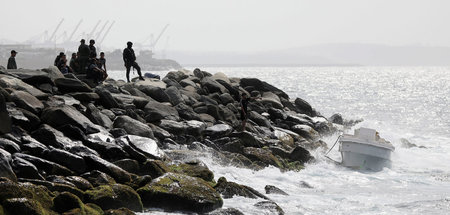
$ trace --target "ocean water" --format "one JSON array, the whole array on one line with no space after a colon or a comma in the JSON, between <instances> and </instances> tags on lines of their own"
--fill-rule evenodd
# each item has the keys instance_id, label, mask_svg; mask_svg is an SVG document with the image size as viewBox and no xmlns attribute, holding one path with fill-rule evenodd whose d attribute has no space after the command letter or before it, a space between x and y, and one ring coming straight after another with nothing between
<instances>
[{"instance_id":1,"label":"ocean water","mask_svg":"<svg viewBox=\"0 0 450 215\"><path fill-rule=\"evenodd\" d=\"M334 164L326 159L321 151L312 152L318 162L309 164L301 172L283 172L271 167L258 171L218 165L209 156L202 159L215 174L216 179L223 176L232 181L250 186L263 193L265 185L274 185L287 192L289 196L271 194L267 196L275 201L287 214L450 214L450 68L445 67L270 67L213 67L201 69L213 73L222 72L231 77L256 77L274 85L288 93L291 98L300 97L307 101L327 118L334 113L340 113L347 119L365 119L354 128L363 126L377 129L382 137L392 142L396 149L393 155L393 166L378 172L364 172L351 170ZM262 199L234 198L224 200L224 208L233 207L247 214L268 214L268 212L252 206ZM406 148L401 144L401 137L421 147ZM323 139L331 147L338 136L331 136ZM112 71L109 76L116 78L124 77L124 72ZM333 159L341 160L336 147L330 154ZM149 212L143 214L165 214L165 212ZM153 72L164 76L166 72ZM313 188L304 187L305 182Z\"/></svg>"}]
</instances>

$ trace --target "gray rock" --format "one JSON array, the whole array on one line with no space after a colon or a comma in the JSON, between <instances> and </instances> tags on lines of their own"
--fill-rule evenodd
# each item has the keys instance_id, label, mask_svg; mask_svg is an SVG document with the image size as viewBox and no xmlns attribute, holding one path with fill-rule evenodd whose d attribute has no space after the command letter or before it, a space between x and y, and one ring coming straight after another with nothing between
<instances>
[{"instance_id":1,"label":"gray rock","mask_svg":"<svg viewBox=\"0 0 450 215\"><path fill-rule=\"evenodd\" d=\"M288 194L279 188L272 185L267 185L266 184L265 189L266 194L276 194L285 195L287 196Z\"/></svg>"},{"instance_id":2,"label":"gray rock","mask_svg":"<svg viewBox=\"0 0 450 215\"><path fill-rule=\"evenodd\" d=\"M100 97L97 93L91 92L76 92L74 93L70 93L69 95L78 100L82 102L87 102L96 101L100 99Z\"/></svg>"},{"instance_id":3,"label":"gray rock","mask_svg":"<svg viewBox=\"0 0 450 215\"><path fill-rule=\"evenodd\" d=\"M275 202L271 201L261 201L263 202L259 202L254 205L255 206L258 208L264 209L268 211L268 214L272 214L283 215L285 214L281 207L278 206Z\"/></svg>"},{"instance_id":4,"label":"gray rock","mask_svg":"<svg viewBox=\"0 0 450 215\"><path fill-rule=\"evenodd\" d=\"M149 126L139 121L127 116L120 116L115 119L114 124L113 123L114 128L123 128L127 133L144 137L154 138L152 130Z\"/></svg>"},{"instance_id":5,"label":"gray rock","mask_svg":"<svg viewBox=\"0 0 450 215\"><path fill-rule=\"evenodd\" d=\"M19 153L14 153L14 158L18 157L28 161L33 164L39 169L37 170L43 171L44 175L60 175L65 176L74 175L75 173L63 166L53 162L49 161L30 155Z\"/></svg>"},{"instance_id":6,"label":"gray rock","mask_svg":"<svg viewBox=\"0 0 450 215\"><path fill-rule=\"evenodd\" d=\"M99 101L101 105L106 108L117 108L119 107L119 103L117 101L112 95L109 91L108 91L104 89L98 88L94 91L99 95L100 99L100 101Z\"/></svg>"},{"instance_id":7,"label":"gray rock","mask_svg":"<svg viewBox=\"0 0 450 215\"><path fill-rule=\"evenodd\" d=\"M319 139L320 137L318 132L311 127L307 125L296 125L291 127L291 130L303 137L310 140L314 141Z\"/></svg>"},{"instance_id":8,"label":"gray rock","mask_svg":"<svg viewBox=\"0 0 450 215\"><path fill-rule=\"evenodd\" d=\"M269 84L268 83L255 78L243 78L241 79L240 80L240 86L244 88L248 87L249 86L254 87L256 90L264 92L270 92L274 93L280 97L282 97L288 99L289 99L289 97L286 93L279 89Z\"/></svg>"},{"instance_id":9,"label":"gray rock","mask_svg":"<svg viewBox=\"0 0 450 215\"><path fill-rule=\"evenodd\" d=\"M47 73L49 77L53 80L55 80L59 78L64 78L64 76L56 66L49 66L48 68L40 69L43 71Z\"/></svg>"},{"instance_id":10,"label":"gray rock","mask_svg":"<svg viewBox=\"0 0 450 215\"><path fill-rule=\"evenodd\" d=\"M232 132L233 128L227 124L218 124L206 128L204 132L204 135L213 137L217 137L229 135Z\"/></svg>"},{"instance_id":11,"label":"gray rock","mask_svg":"<svg viewBox=\"0 0 450 215\"><path fill-rule=\"evenodd\" d=\"M179 82L182 87L185 87L190 86L196 88L197 86L192 80L186 79L184 79Z\"/></svg>"},{"instance_id":12,"label":"gray rock","mask_svg":"<svg viewBox=\"0 0 450 215\"><path fill-rule=\"evenodd\" d=\"M305 163L309 161L313 158L309 152L309 151L303 148L304 147L297 146L297 147L293 149L289 156L290 159L294 161L300 161L301 163Z\"/></svg>"},{"instance_id":13,"label":"gray rock","mask_svg":"<svg viewBox=\"0 0 450 215\"><path fill-rule=\"evenodd\" d=\"M229 103L233 103L234 101L233 97L228 93L225 93L220 95L220 99L222 103L223 104L225 105Z\"/></svg>"},{"instance_id":14,"label":"gray rock","mask_svg":"<svg viewBox=\"0 0 450 215\"><path fill-rule=\"evenodd\" d=\"M113 123L109 117L101 112L100 111L94 104L90 103L86 106L86 115L92 122L96 124L104 127L108 129L109 129L112 127Z\"/></svg>"},{"instance_id":15,"label":"gray rock","mask_svg":"<svg viewBox=\"0 0 450 215\"><path fill-rule=\"evenodd\" d=\"M134 105L138 108L144 108L145 106L150 100L148 99L136 96L129 95L123 94L114 94L113 92L112 96L120 103L126 105Z\"/></svg>"},{"instance_id":16,"label":"gray rock","mask_svg":"<svg viewBox=\"0 0 450 215\"><path fill-rule=\"evenodd\" d=\"M6 107L6 104L5 99L2 93L0 93L0 122L1 120L0 127L0 134L3 134L11 132L11 130L12 122ZM1 87L0 89L2 89Z\"/></svg>"},{"instance_id":17,"label":"gray rock","mask_svg":"<svg viewBox=\"0 0 450 215\"><path fill-rule=\"evenodd\" d=\"M27 92L35 97L39 99L47 99L48 95L44 93L40 90L33 87L34 86L29 85L17 78L15 78L11 76L4 75L0 75L0 87L5 88L11 88L13 89Z\"/></svg>"},{"instance_id":18,"label":"gray rock","mask_svg":"<svg viewBox=\"0 0 450 215\"><path fill-rule=\"evenodd\" d=\"M272 127L270 121L265 117L254 111L251 111L248 116L250 120L254 121L254 122L260 126L267 127L267 128L271 128Z\"/></svg>"},{"instance_id":19,"label":"gray rock","mask_svg":"<svg viewBox=\"0 0 450 215\"><path fill-rule=\"evenodd\" d=\"M275 94L271 92L263 92L262 99L261 97L261 102L264 104L269 104L273 107L275 108L282 109L283 107L282 103L281 102L279 97Z\"/></svg>"},{"instance_id":20,"label":"gray rock","mask_svg":"<svg viewBox=\"0 0 450 215\"><path fill-rule=\"evenodd\" d=\"M97 170L93 170L93 171L88 172L81 175L81 177L85 179L95 187L102 185L109 184L115 184L116 182L112 177L105 173Z\"/></svg>"},{"instance_id":21,"label":"gray rock","mask_svg":"<svg viewBox=\"0 0 450 215\"><path fill-rule=\"evenodd\" d=\"M20 146L16 143L10 140L4 138L0 138L0 148L1 148L7 151L12 154L16 153L21 151L21 150Z\"/></svg>"},{"instance_id":22,"label":"gray rock","mask_svg":"<svg viewBox=\"0 0 450 215\"><path fill-rule=\"evenodd\" d=\"M11 98L14 103L19 107L32 112L32 113L39 114L40 112L44 107L43 103L37 99L37 98L26 92L22 91L13 91L15 92L11 93Z\"/></svg>"},{"instance_id":23,"label":"gray rock","mask_svg":"<svg viewBox=\"0 0 450 215\"><path fill-rule=\"evenodd\" d=\"M254 189L248 186L238 184L233 182L228 182L225 177L220 177L222 178L219 178L217 183L214 187L215 190L222 194L223 198L228 199L228 198L232 198L234 196L242 196L248 198L252 198L254 199L259 198L268 199L268 198Z\"/></svg>"},{"instance_id":24,"label":"gray rock","mask_svg":"<svg viewBox=\"0 0 450 215\"><path fill-rule=\"evenodd\" d=\"M170 102L170 99L166 92L162 88L158 87L146 86L139 86L138 89L155 100L159 102Z\"/></svg>"},{"instance_id":25,"label":"gray rock","mask_svg":"<svg viewBox=\"0 0 450 215\"><path fill-rule=\"evenodd\" d=\"M163 119L178 121L180 119L179 115L177 111L174 107L157 102L150 102L145 106L144 110L146 114L146 120L149 122L154 122Z\"/></svg>"},{"instance_id":26,"label":"gray rock","mask_svg":"<svg viewBox=\"0 0 450 215\"><path fill-rule=\"evenodd\" d=\"M206 129L207 125L204 123L200 121L194 120L190 120L185 122L186 126L186 130L187 134L194 136L201 136L204 130Z\"/></svg>"},{"instance_id":27,"label":"gray rock","mask_svg":"<svg viewBox=\"0 0 450 215\"><path fill-rule=\"evenodd\" d=\"M222 85L218 82L212 78L208 77L206 77L201 80L201 82L202 86L206 88L210 94L212 93L216 93L216 92L221 94L225 93L229 93L229 91Z\"/></svg>"},{"instance_id":28,"label":"gray rock","mask_svg":"<svg viewBox=\"0 0 450 215\"><path fill-rule=\"evenodd\" d=\"M187 72L181 71L174 71L167 73L166 78L168 78L177 81L175 82L179 82L184 79L190 77L185 73Z\"/></svg>"},{"instance_id":29,"label":"gray rock","mask_svg":"<svg viewBox=\"0 0 450 215\"><path fill-rule=\"evenodd\" d=\"M334 114L327 120L329 121L336 124L343 125L344 123L344 121L342 115L338 113Z\"/></svg>"},{"instance_id":30,"label":"gray rock","mask_svg":"<svg viewBox=\"0 0 450 215\"><path fill-rule=\"evenodd\" d=\"M2 149L0 149L0 177L4 177L9 179L15 182L17 182L17 178L11 167L10 163L12 162L12 158L10 153Z\"/></svg>"},{"instance_id":31,"label":"gray rock","mask_svg":"<svg viewBox=\"0 0 450 215\"><path fill-rule=\"evenodd\" d=\"M127 141L130 145L138 151L146 155L147 157L160 160L165 158L166 156L164 152L160 149L159 148L155 140L149 138L141 137L133 135L127 135L126 137L122 137L123 141Z\"/></svg>"},{"instance_id":32,"label":"gray rock","mask_svg":"<svg viewBox=\"0 0 450 215\"><path fill-rule=\"evenodd\" d=\"M183 122L179 122L171 120L161 120L158 126L169 132L173 134L175 134L180 135L185 134L187 127Z\"/></svg>"},{"instance_id":33,"label":"gray rock","mask_svg":"<svg viewBox=\"0 0 450 215\"><path fill-rule=\"evenodd\" d=\"M196 77L200 79L203 79L205 77L210 77L213 75L205 71L201 71L200 69L196 68L193 72Z\"/></svg>"},{"instance_id":34,"label":"gray rock","mask_svg":"<svg viewBox=\"0 0 450 215\"><path fill-rule=\"evenodd\" d=\"M83 157L88 167L94 170L101 170L105 172L107 174L113 177L117 182L122 183L130 182L131 178L130 174L119 167L97 156L89 155L84 155Z\"/></svg>"},{"instance_id":35,"label":"gray rock","mask_svg":"<svg viewBox=\"0 0 450 215\"><path fill-rule=\"evenodd\" d=\"M309 116L313 116L313 110L310 104L306 101L300 98L296 98L295 103L295 105L297 109L296 111L298 111L300 113L307 114Z\"/></svg>"},{"instance_id":36,"label":"gray rock","mask_svg":"<svg viewBox=\"0 0 450 215\"><path fill-rule=\"evenodd\" d=\"M93 188L92 184L87 180L79 176L68 176L63 178L65 179L65 180L73 184L79 189L83 191L87 191L85 190L89 189Z\"/></svg>"},{"instance_id":37,"label":"gray rock","mask_svg":"<svg viewBox=\"0 0 450 215\"><path fill-rule=\"evenodd\" d=\"M170 101L173 106L175 106L181 103L184 103L184 100L181 95L180 91L176 87L172 86L167 88L166 88L165 92L169 97Z\"/></svg>"},{"instance_id":38,"label":"gray rock","mask_svg":"<svg viewBox=\"0 0 450 215\"><path fill-rule=\"evenodd\" d=\"M58 88L59 91L67 93L72 92L92 92L92 89L85 83L77 79L63 78L57 78L56 80L55 78L55 83Z\"/></svg>"},{"instance_id":39,"label":"gray rock","mask_svg":"<svg viewBox=\"0 0 450 215\"><path fill-rule=\"evenodd\" d=\"M21 178L34 179L44 180L43 176L40 174L36 166L30 162L24 159L17 157L15 157L12 162L11 164L14 171L17 177Z\"/></svg>"},{"instance_id":40,"label":"gray rock","mask_svg":"<svg viewBox=\"0 0 450 215\"><path fill-rule=\"evenodd\" d=\"M56 127L62 126L66 124L70 124L76 126L86 133L91 129L95 127L93 123L85 116L79 112L71 106L64 105L60 107L51 107L44 109L44 110L41 116L41 120L45 123L50 125Z\"/></svg>"},{"instance_id":41,"label":"gray rock","mask_svg":"<svg viewBox=\"0 0 450 215\"><path fill-rule=\"evenodd\" d=\"M218 209L207 214L208 215L244 215L244 213L243 213L237 209L233 208L221 208L219 209Z\"/></svg>"},{"instance_id":42,"label":"gray rock","mask_svg":"<svg viewBox=\"0 0 450 215\"><path fill-rule=\"evenodd\" d=\"M68 152L64 150L56 149L50 149L46 154L46 158L49 160L67 167L71 170L79 174L84 173L86 169L86 165L83 158L74 154Z\"/></svg>"},{"instance_id":43,"label":"gray rock","mask_svg":"<svg viewBox=\"0 0 450 215\"><path fill-rule=\"evenodd\" d=\"M201 119L198 113L193 110L192 107L187 105L183 103L181 103L176 106L175 107L180 117L186 120L201 120Z\"/></svg>"}]
</instances>

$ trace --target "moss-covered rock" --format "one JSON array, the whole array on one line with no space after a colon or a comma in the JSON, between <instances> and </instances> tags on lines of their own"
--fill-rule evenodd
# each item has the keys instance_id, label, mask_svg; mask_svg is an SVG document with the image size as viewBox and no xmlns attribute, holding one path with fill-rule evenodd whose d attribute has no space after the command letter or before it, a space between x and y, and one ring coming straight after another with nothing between
<instances>
[{"instance_id":1,"label":"moss-covered rock","mask_svg":"<svg viewBox=\"0 0 450 215\"><path fill-rule=\"evenodd\" d=\"M68 211L72 209L78 208L82 208L84 205L82 201L75 195L71 193L67 192L63 192L61 193L53 199L54 205L54 210L57 212L62 213Z\"/></svg>"},{"instance_id":2,"label":"moss-covered rock","mask_svg":"<svg viewBox=\"0 0 450 215\"><path fill-rule=\"evenodd\" d=\"M200 165L197 163L183 163L181 164L177 164L169 166L171 172L184 174L193 177L197 177L209 182L214 182L214 176L213 172L209 170L207 166Z\"/></svg>"},{"instance_id":3,"label":"moss-covered rock","mask_svg":"<svg viewBox=\"0 0 450 215\"><path fill-rule=\"evenodd\" d=\"M268 165L272 165L279 168L282 168L283 166L279 159L272 154L270 150L261 148L247 147L245 148L244 149L244 155L250 159L251 160L255 161L259 161L263 163L268 166Z\"/></svg>"},{"instance_id":4,"label":"moss-covered rock","mask_svg":"<svg viewBox=\"0 0 450 215\"><path fill-rule=\"evenodd\" d=\"M285 214L281 207L276 204L275 202L271 201L261 201L263 202L259 202L254 205L255 206L259 208L267 210L268 214L284 215Z\"/></svg>"},{"instance_id":5,"label":"moss-covered rock","mask_svg":"<svg viewBox=\"0 0 450 215\"><path fill-rule=\"evenodd\" d=\"M90 172L82 174L81 177L82 177L90 182L94 187L102 185L113 184L117 183L116 182L113 178L105 173L96 170Z\"/></svg>"},{"instance_id":6,"label":"moss-covered rock","mask_svg":"<svg viewBox=\"0 0 450 215\"><path fill-rule=\"evenodd\" d=\"M149 175L153 178L157 178L157 177L161 176L170 171L170 169L163 161L157 160L150 160L150 159L146 161L140 166L140 175Z\"/></svg>"},{"instance_id":7,"label":"moss-covered rock","mask_svg":"<svg viewBox=\"0 0 450 215\"><path fill-rule=\"evenodd\" d=\"M135 215L135 213L127 208L118 208L120 209L109 210L105 211L105 214L103 215Z\"/></svg>"},{"instance_id":8,"label":"moss-covered rock","mask_svg":"<svg viewBox=\"0 0 450 215\"><path fill-rule=\"evenodd\" d=\"M123 207L129 208L134 211L138 211L139 212L143 210L143 205L140 196L130 187L125 185L119 184L112 185L103 185L86 191L85 196L85 202L93 203L99 205L103 210L116 209Z\"/></svg>"},{"instance_id":9,"label":"moss-covered rock","mask_svg":"<svg viewBox=\"0 0 450 215\"><path fill-rule=\"evenodd\" d=\"M181 174L173 173L168 173L156 179L151 183L137 190L143 201L144 205L152 207L157 207L169 210L181 210L201 213L208 212L221 207L223 205L223 201L219 194L205 181L202 179Z\"/></svg>"},{"instance_id":10,"label":"moss-covered rock","mask_svg":"<svg viewBox=\"0 0 450 215\"><path fill-rule=\"evenodd\" d=\"M231 198L236 195L237 196L241 196L249 198L261 198L268 199L268 198L259 192L250 187L232 182L228 182L225 177L220 177L214 189L221 194L222 194L223 198Z\"/></svg>"},{"instance_id":11,"label":"moss-covered rock","mask_svg":"<svg viewBox=\"0 0 450 215\"><path fill-rule=\"evenodd\" d=\"M44 209L38 201L32 199L24 198L11 198L4 201L3 202L4 210L9 214L40 215L56 214L57 213L52 213Z\"/></svg>"}]
</instances>

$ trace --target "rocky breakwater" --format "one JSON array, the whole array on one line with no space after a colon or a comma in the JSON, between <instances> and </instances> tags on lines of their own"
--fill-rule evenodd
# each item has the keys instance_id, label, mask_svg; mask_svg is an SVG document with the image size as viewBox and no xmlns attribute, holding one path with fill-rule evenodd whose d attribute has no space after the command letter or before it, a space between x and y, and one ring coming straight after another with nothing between
<instances>
[{"instance_id":1,"label":"rocky breakwater","mask_svg":"<svg viewBox=\"0 0 450 215\"><path fill-rule=\"evenodd\" d=\"M334 132L337 126L323 117L305 101L299 98L293 100L281 90L256 78L230 78L220 73L213 75L202 70L169 72L162 81L149 79L127 83L110 79L98 86L73 75L62 75L55 67L39 70L7 70L0 68L0 214L131 214L142 211L146 208L217 214L242 214L234 208L222 209L223 199L236 195L262 199L255 207L281 214L283 210L266 196L249 187L230 182L223 178L216 182L213 173L201 160L205 157L213 157L214 161L222 165L230 165L258 170L272 165L283 170L301 170L304 164L315 160L308 151L327 146L319 139L324 135ZM239 98L242 93L262 98L249 103L249 121L245 131L241 132L239 117Z\"/></svg>"}]
</instances>

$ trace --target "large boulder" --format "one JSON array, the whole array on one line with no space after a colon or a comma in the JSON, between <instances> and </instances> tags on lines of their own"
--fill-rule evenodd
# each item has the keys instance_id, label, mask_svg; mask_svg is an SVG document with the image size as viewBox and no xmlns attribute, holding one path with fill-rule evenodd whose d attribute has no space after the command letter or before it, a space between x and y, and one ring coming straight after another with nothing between
<instances>
[{"instance_id":1,"label":"large boulder","mask_svg":"<svg viewBox=\"0 0 450 215\"><path fill-rule=\"evenodd\" d=\"M113 123L109 117L101 112L94 104L90 103L86 106L86 114L89 119L94 123L98 125L102 126L108 129L109 129L112 127Z\"/></svg>"},{"instance_id":2,"label":"large boulder","mask_svg":"<svg viewBox=\"0 0 450 215\"><path fill-rule=\"evenodd\" d=\"M21 178L34 179L44 180L43 176L40 174L36 166L30 162L24 159L17 157L15 157L12 162L11 165L17 177Z\"/></svg>"},{"instance_id":3,"label":"large boulder","mask_svg":"<svg viewBox=\"0 0 450 215\"><path fill-rule=\"evenodd\" d=\"M269 92L263 92L262 99L261 97L261 102L265 104L269 104L273 107L278 109L282 109L283 107L282 103L281 103L280 99L275 93Z\"/></svg>"},{"instance_id":4,"label":"large boulder","mask_svg":"<svg viewBox=\"0 0 450 215\"><path fill-rule=\"evenodd\" d=\"M259 198L268 199L268 198L259 192L252 188L247 186L238 184L233 182L228 182L225 177L220 177L222 178L219 178L217 183L214 187L215 190L221 194L222 194L223 198L227 199L229 198L233 198L233 196L242 196L248 198L255 198L253 199Z\"/></svg>"},{"instance_id":5,"label":"large boulder","mask_svg":"<svg viewBox=\"0 0 450 215\"><path fill-rule=\"evenodd\" d=\"M213 137L217 137L229 135L232 132L233 128L227 124L217 124L206 128L204 131L204 135Z\"/></svg>"},{"instance_id":6,"label":"large boulder","mask_svg":"<svg viewBox=\"0 0 450 215\"><path fill-rule=\"evenodd\" d=\"M147 185L137 190L145 206L157 207L169 210L177 210L190 211L198 213L205 213L221 207L223 205L223 201L219 194L206 182L199 178L173 173L166 173L166 174L154 180Z\"/></svg>"},{"instance_id":7,"label":"large boulder","mask_svg":"<svg viewBox=\"0 0 450 215\"><path fill-rule=\"evenodd\" d=\"M129 173L125 171L121 168L97 156L91 155L84 155L83 157L88 167L94 170L99 170L103 171L114 178L117 182L124 183L129 182L131 181L131 177Z\"/></svg>"},{"instance_id":8,"label":"large boulder","mask_svg":"<svg viewBox=\"0 0 450 215\"><path fill-rule=\"evenodd\" d=\"M279 159L272 154L270 150L259 148L249 147L247 147L243 149L243 154L251 160L256 161L262 162L265 166L272 165L280 168L283 167L283 166Z\"/></svg>"},{"instance_id":9,"label":"large boulder","mask_svg":"<svg viewBox=\"0 0 450 215\"><path fill-rule=\"evenodd\" d=\"M5 134L11 132L11 125L12 127L11 119L7 110L6 105L5 99L3 95L3 94L0 93L0 122L1 120L0 127L0 134ZM1 87L0 89L2 89Z\"/></svg>"},{"instance_id":10,"label":"large boulder","mask_svg":"<svg viewBox=\"0 0 450 215\"><path fill-rule=\"evenodd\" d=\"M46 124L42 124L39 128L33 132L32 133L33 138L46 145L50 145L55 147L57 148L69 150L70 148L81 145L81 143L77 141L73 141L69 138L67 137L61 132ZM37 146L33 146L31 147L35 147L42 148L41 147L38 143ZM38 142L36 141L28 141L31 142Z\"/></svg>"},{"instance_id":11,"label":"large boulder","mask_svg":"<svg viewBox=\"0 0 450 215\"><path fill-rule=\"evenodd\" d=\"M71 106L65 105L58 107L51 107L44 109L44 110L41 116L41 120L45 123L50 125L54 127L59 127L68 124L74 125L76 126L86 133L90 129L95 127L93 123L85 116L79 112Z\"/></svg>"},{"instance_id":12,"label":"large boulder","mask_svg":"<svg viewBox=\"0 0 450 215\"><path fill-rule=\"evenodd\" d=\"M63 214L75 214L98 215L103 214L103 212L101 208L100 208L96 205L88 203L89 204L84 204L79 197L69 192L60 192L53 200L54 205L53 209L57 212Z\"/></svg>"},{"instance_id":13,"label":"large boulder","mask_svg":"<svg viewBox=\"0 0 450 215\"><path fill-rule=\"evenodd\" d=\"M295 101L295 107L296 107L298 112L309 115L309 116L313 116L313 110L310 104L306 101L300 98L296 98Z\"/></svg>"},{"instance_id":14,"label":"large boulder","mask_svg":"<svg viewBox=\"0 0 450 215\"><path fill-rule=\"evenodd\" d=\"M13 153L20 152L21 150L20 146L16 143L10 140L4 138L0 138L0 148L1 148L13 154Z\"/></svg>"},{"instance_id":15,"label":"large boulder","mask_svg":"<svg viewBox=\"0 0 450 215\"><path fill-rule=\"evenodd\" d=\"M254 205L255 207L266 210L267 214L282 215L284 215L285 214L281 207L276 204L275 202L271 201L262 201L255 204Z\"/></svg>"},{"instance_id":16,"label":"large boulder","mask_svg":"<svg viewBox=\"0 0 450 215\"><path fill-rule=\"evenodd\" d=\"M48 95L42 92L41 90L37 89L30 85L20 80L20 79L5 75L0 75L0 87L5 88L11 88L13 89L27 92L32 95L39 99L44 99L48 98Z\"/></svg>"},{"instance_id":17,"label":"large boulder","mask_svg":"<svg viewBox=\"0 0 450 215\"><path fill-rule=\"evenodd\" d=\"M146 114L146 120L154 122L162 119L173 120L178 121L180 118L178 113L176 109L173 107L169 105L164 104L157 102L150 102L145 106L144 110Z\"/></svg>"},{"instance_id":18,"label":"large boulder","mask_svg":"<svg viewBox=\"0 0 450 215\"><path fill-rule=\"evenodd\" d=\"M291 130L303 137L310 140L315 141L319 139L320 137L319 133L311 127L307 125L295 125L291 127Z\"/></svg>"},{"instance_id":19,"label":"large boulder","mask_svg":"<svg viewBox=\"0 0 450 215\"><path fill-rule=\"evenodd\" d=\"M86 166L85 162L83 158L77 155L71 153L64 150L54 148L48 151L47 150L46 156L49 160L67 167L72 170L80 174L85 172L86 168Z\"/></svg>"},{"instance_id":20,"label":"large boulder","mask_svg":"<svg viewBox=\"0 0 450 215\"><path fill-rule=\"evenodd\" d=\"M288 194L284 191L277 187L272 185L266 185L264 189L265 189L266 194L276 194L283 195L287 196Z\"/></svg>"},{"instance_id":21,"label":"large boulder","mask_svg":"<svg viewBox=\"0 0 450 215\"><path fill-rule=\"evenodd\" d=\"M143 123L128 116L120 116L115 119L114 124L113 123L114 128L121 128L125 130L128 134L138 135L143 137L154 138L154 136L151 128L147 125Z\"/></svg>"},{"instance_id":22,"label":"large boulder","mask_svg":"<svg viewBox=\"0 0 450 215\"><path fill-rule=\"evenodd\" d=\"M12 158L10 153L2 149L0 149L0 177L4 177L9 179L13 181L17 181L17 178L14 172L11 167Z\"/></svg>"},{"instance_id":23,"label":"large boulder","mask_svg":"<svg viewBox=\"0 0 450 215\"><path fill-rule=\"evenodd\" d=\"M294 161L298 161L302 163L305 163L309 161L313 158L309 152L309 151L304 148L300 146L297 146L297 147L293 149L289 156L290 159Z\"/></svg>"},{"instance_id":24,"label":"large boulder","mask_svg":"<svg viewBox=\"0 0 450 215\"><path fill-rule=\"evenodd\" d=\"M138 89L144 93L149 96L153 99L159 102L170 102L170 98L164 90L164 89L159 87L145 86L139 86Z\"/></svg>"},{"instance_id":25,"label":"large boulder","mask_svg":"<svg viewBox=\"0 0 450 215\"><path fill-rule=\"evenodd\" d=\"M59 78L55 80L55 83L59 90L59 91L67 93L72 92L92 92L92 89L85 83L77 79L65 78Z\"/></svg>"},{"instance_id":26,"label":"large boulder","mask_svg":"<svg viewBox=\"0 0 450 215\"><path fill-rule=\"evenodd\" d=\"M144 108L145 106L150 100L146 98L135 96L123 94L113 93L114 94L110 94L120 103L126 105L134 105L138 108Z\"/></svg>"},{"instance_id":27,"label":"large boulder","mask_svg":"<svg viewBox=\"0 0 450 215\"><path fill-rule=\"evenodd\" d=\"M282 97L288 99L289 99L289 97L286 93L279 89L271 85L266 82L260 80L256 78L244 78L240 79L240 87L241 85L244 89L245 88L250 86L259 91L266 92L270 92L274 93L280 97Z\"/></svg>"},{"instance_id":28,"label":"large boulder","mask_svg":"<svg viewBox=\"0 0 450 215\"><path fill-rule=\"evenodd\" d=\"M14 103L19 107L32 112L33 113L38 114L44 107L43 103L35 97L28 93L24 91L13 91L15 92L11 93L11 98Z\"/></svg>"},{"instance_id":29,"label":"large boulder","mask_svg":"<svg viewBox=\"0 0 450 215\"><path fill-rule=\"evenodd\" d=\"M171 86L166 89L165 92L169 97L170 101L173 106L175 106L181 103L184 103L184 99L183 99L181 94L177 87Z\"/></svg>"},{"instance_id":30,"label":"large boulder","mask_svg":"<svg viewBox=\"0 0 450 215\"><path fill-rule=\"evenodd\" d=\"M121 138L127 141L130 145L131 146L148 157L154 159L161 159L165 158L165 154L158 146L158 145L155 140L148 138L132 135L128 135L124 137Z\"/></svg>"},{"instance_id":31,"label":"large boulder","mask_svg":"<svg viewBox=\"0 0 450 215\"><path fill-rule=\"evenodd\" d=\"M40 70L47 73L48 77L50 77L53 81L59 78L64 78L64 76L56 66L49 66L48 68L44 68Z\"/></svg>"},{"instance_id":32,"label":"large boulder","mask_svg":"<svg viewBox=\"0 0 450 215\"><path fill-rule=\"evenodd\" d=\"M194 111L192 107L183 103L181 103L176 106L175 107L180 117L186 120L201 120L201 118L199 114Z\"/></svg>"},{"instance_id":33,"label":"large boulder","mask_svg":"<svg viewBox=\"0 0 450 215\"><path fill-rule=\"evenodd\" d=\"M75 173L63 166L53 162L40 158L30 155L19 153L14 153L14 158L18 157L28 161L34 165L42 172L39 173L44 173L50 175L60 175L65 176L74 175Z\"/></svg>"},{"instance_id":34,"label":"large boulder","mask_svg":"<svg viewBox=\"0 0 450 215\"><path fill-rule=\"evenodd\" d=\"M112 95L108 90L100 88L96 88L95 92L99 95L100 98L99 102L103 107L108 108L117 108L120 106L118 102Z\"/></svg>"},{"instance_id":35,"label":"large boulder","mask_svg":"<svg viewBox=\"0 0 450 215\"><path fill-rule=\"evenodd\" d=\"M167 73L167 74L165 78L171 79L176 81L179 82L184 79L189 77L187 73L188 72L182 71L174 71Z\"/></svg>"},{"instance_id":36,"label":"large boulder","mask_svg":"<svg viewBox=\"0 0 450 215\"><path fill-rule=\"evenodd\" d=\"M210 94L213 93L218 93L222 94L225 93L229 93L229 91L222 85L218 82L212 78L208 77L206 77L201 80L201 82L202 86L206 88Z\"/></svg>"},{"instance_id":37,"label":"large boulder","mask_svg":"<svg viewBox=\"0 0 450 215\"><path fill-rule=\"evenodd\" d=\"M111 185L102 185L92 189L86 191L84 196L85 202L93 203L100 206L104 210L114 209L118 209L122 207L125 207L137 212L143 211L143 205L140 196L130 187L125 185L119 184L115 184Z\"/></svg>"}]
</instances>

